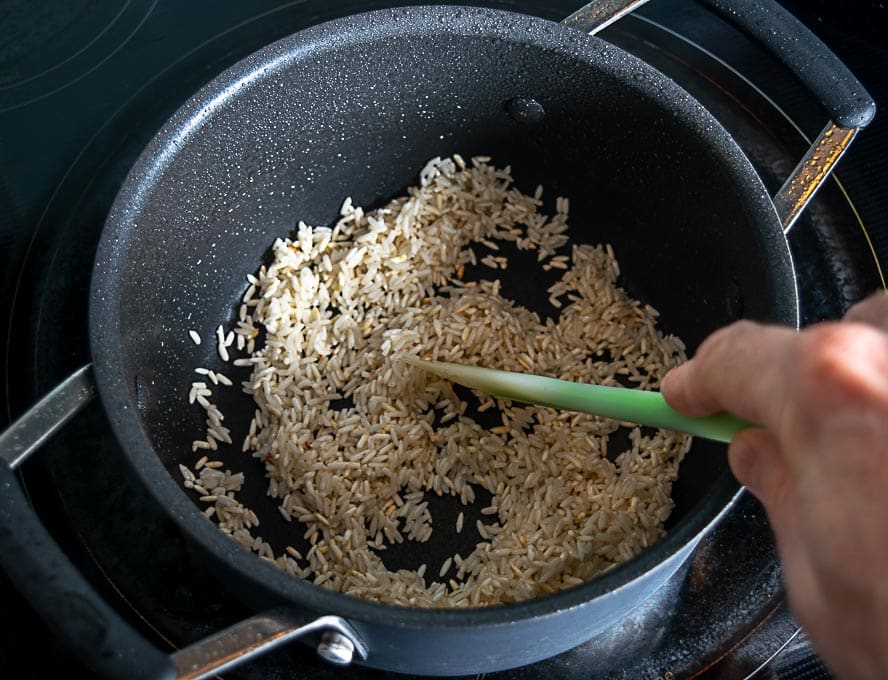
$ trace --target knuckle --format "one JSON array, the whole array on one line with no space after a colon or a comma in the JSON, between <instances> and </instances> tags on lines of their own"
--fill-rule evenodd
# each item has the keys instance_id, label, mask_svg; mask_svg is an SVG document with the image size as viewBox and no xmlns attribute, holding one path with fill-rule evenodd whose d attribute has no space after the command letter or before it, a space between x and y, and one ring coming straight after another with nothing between
<instances>
[{"instance_id":1,"label":"knuckle","mask_svg":"<svg viewBox=\"0 0 888 680\"><path fill-rule=\"evenodd\" d=\"M827 324L809 331L801 348L800 365L800 387L804 390L801 396L806 398L810 404L830 409L839 404L849 405L869 402L880 397L878 386L878 364L884 362L885 348L885 341L872 332L838 324Z\"/></svg>"},{"instance_id":2,"label":"knuckle","mask_svg":"<svg viewBox=\"0 0 888 680\"><path fill-rule=\"evenodd\" d=\"M757 325L753 321L742 320L717 330L708 337L701 345L695 356L703 365L717 360L739 339L753 332Z\"/></svg>"}]
</instances>

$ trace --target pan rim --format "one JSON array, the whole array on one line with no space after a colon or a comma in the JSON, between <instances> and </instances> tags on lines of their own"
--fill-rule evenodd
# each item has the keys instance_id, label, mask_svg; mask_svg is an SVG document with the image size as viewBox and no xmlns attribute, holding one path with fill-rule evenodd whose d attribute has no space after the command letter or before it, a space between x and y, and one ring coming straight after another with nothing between
<instances>
[{"instance_id":1,"label":"pan rim","mask_svg":"<svg viewBox=\"0 0 888 680\"><path fill-rule=\"evenodd\" d=\"M700 132L723 154L729 172L758 178L754 169L731 137L704 108L676 84L645 63L605 41L545 19L499 10L469 7L428 6L379 10L337 19L309 28L264 47L243 59L203 86L159 130L131 169L112 206L102 234L93 271L89 306L90 340L98 389L113 430L129 462L149 491L187 536L245 578L259 580L289 603L371 624L383 616L399 625L429 629L511 625L517 619L544 617L586 604L633 583L670 558L694 545L736 502L743 490L727 471L679 524L651 548L604 574L576 587L523 602L476 608L427 610L374 602L322 589L283 572L240 546L210 524L158 457L143 426L123 376L124 352L116 327L113 301L117 299L118 254L125 251L127 224L131 228L153 179L174 156L174 150L183 145L228 97L238 96L263 77L312 54L341 45L344 34L362 40L403 35L404 31L441 30L440 17L448 29L514 40L525 26L545 47L596 60L611 73L642 70L653 77L635 81L639 91L661 103L671 96L671 106L693 122L691 113L709 122ZM762 184L756 194L746 188L750 204L756 204L760 215L769 214L785 248L791 272L791 255L770 198ZM798 325L798 292L793 288L794 309L787 310L787 323Z\"/></svg>"}]
</instances>

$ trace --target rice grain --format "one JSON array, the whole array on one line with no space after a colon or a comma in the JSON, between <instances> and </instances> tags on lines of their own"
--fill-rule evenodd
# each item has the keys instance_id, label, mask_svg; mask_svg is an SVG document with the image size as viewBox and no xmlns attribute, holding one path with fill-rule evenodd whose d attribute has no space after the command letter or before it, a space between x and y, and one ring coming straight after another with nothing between
<instances>
[{"instance_id":1,"label":"rice grain","mask_svg":"<svg viewBox=\"0 0 888 680\"><path fill-rule=\"evenodd\" d=\"M501 424L482 429L448 382L420 372L402 359L418 357L539 373L576 381L614 385L622 375L641 389L656 389L664 372L686 359L681 341L656 329L657 311L631 298L616 285L619 271L611 246L568 243L569 200L556 196L554 215L541 212L542 186L529 196L514 188L509 170L494 168L485 157L433 159L420 172L420 183L379 210L367 212L346 198L333 229L299 223L295 237L275 240L271 262L250 275L233 330L216 329L218 355L227 363L232 343L249 355L232 362L251 371L243 386L257 407L242 449L261 462L279 512L312 547L304 557L288 545L276 559L270 545L253 532L259 518L235 498L244 480L203 457L194 468L180 467L185 485L203 497L220 529L244 546L298 577L356 597L416 607L464 607L524 600L576 585L636 555L664 535L663 522L672 510L671 487L691 439L662 429L648 436L632 425L628 449L609 452L608 439L622 424L582 414L565 413L481 395L481 411L499 410ZM435 541L425 493L451 495L464 505L473 504L477 485L494 497L481 512L492 524L475 523L481 540L470 554L446 559L437 576L442 579L455 563L458 573L447 583L425 583L426 564L414 570L389 571L375 551L393 543ZM498 252L479 261L497 271L507 268L506 246L533 253L541 269L561 276L546 293L557 316L547 321L504 294L499 280L465 280L464 273L479 263L473 244ZM194 381L188 397L207 411L207 438L193 442L193 450L212 449L232 442L208 385ZM214 384L231 385L227 376L205 369L197 371ZM465 518L461 511L454 527L461 534Z\"/></svg>"}]
</instances>

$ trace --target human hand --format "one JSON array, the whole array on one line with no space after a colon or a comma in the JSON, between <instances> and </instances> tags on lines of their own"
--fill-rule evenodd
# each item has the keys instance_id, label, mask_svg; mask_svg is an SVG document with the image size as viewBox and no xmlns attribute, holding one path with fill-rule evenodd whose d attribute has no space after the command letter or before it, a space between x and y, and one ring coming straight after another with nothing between
<instances>
[{"instance_id":1,"label":"human hand","mask_svg":"<svg viewBox=\"0 0 888 680\"><path fill-rule=\"evenodd\" d=\"M742 321L716 332L705 341L693 359L670 372L661 383L662 393L673 408L694 417L725 410L762 426L736 434L728 449L729 464L736 478L763 503L773 530L783 568L791 610L831 669L845 678L888 678L888 331L888 294L878 294L854 306L842 321L817 324L800 331Z\"/></svg>"}]
</instances>

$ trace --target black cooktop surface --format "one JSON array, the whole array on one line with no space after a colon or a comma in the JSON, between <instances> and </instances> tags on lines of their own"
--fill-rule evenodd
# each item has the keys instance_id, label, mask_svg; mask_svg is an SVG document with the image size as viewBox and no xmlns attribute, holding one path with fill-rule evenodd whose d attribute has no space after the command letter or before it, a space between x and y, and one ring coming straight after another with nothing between
<instances>
[{"instance_id":1,"label":"black cooktop surface","mask_svg":"<svg viewBox=\"0 0 888 680\"><path fill-rule=\"evenodd\" d=\"M257 0L177 3L163 0L51 1L38 4L0 0L0 323L2 328L0 422L8 422L75 368L89 361L86 310L91 262L106 213L125 174L154 132L197 88L232 63L269 42L328 18L397 3ZM745 497L672 580L618 627L574 650L539 664L492 675L497 678L678 677L820 677L824 671L786 609L779 566L765 517L755 500ZM171 524L117 461L117 447L99 403L94 403L23 467L22 480L43 520L76 563L114 607L160 647L170 651L250 615L224 592ZM698 97L736 137L773 191L827 120L796 80L753 44L689 0L656 0L601 35L655 65ZM883 269L888 259L888 122L878 116L839 165L838 181L830 181L791 233L790 243L798 270L803 324L840 316L851 303L884 284ZM888 92L884 67L888 51L880 26L888 17L883 2L784 2L841 56L881 104ZM0 576L5 615L0 644L8 674L38 677L80 669L79 662L32 613L4 577ZM383 673L353 667L345 671L325 666L308 648L295 645L224 676L241 678L384 677ZM560 20L581 2L500 1L480 3Z\"/></svg>"}]
</instances>

